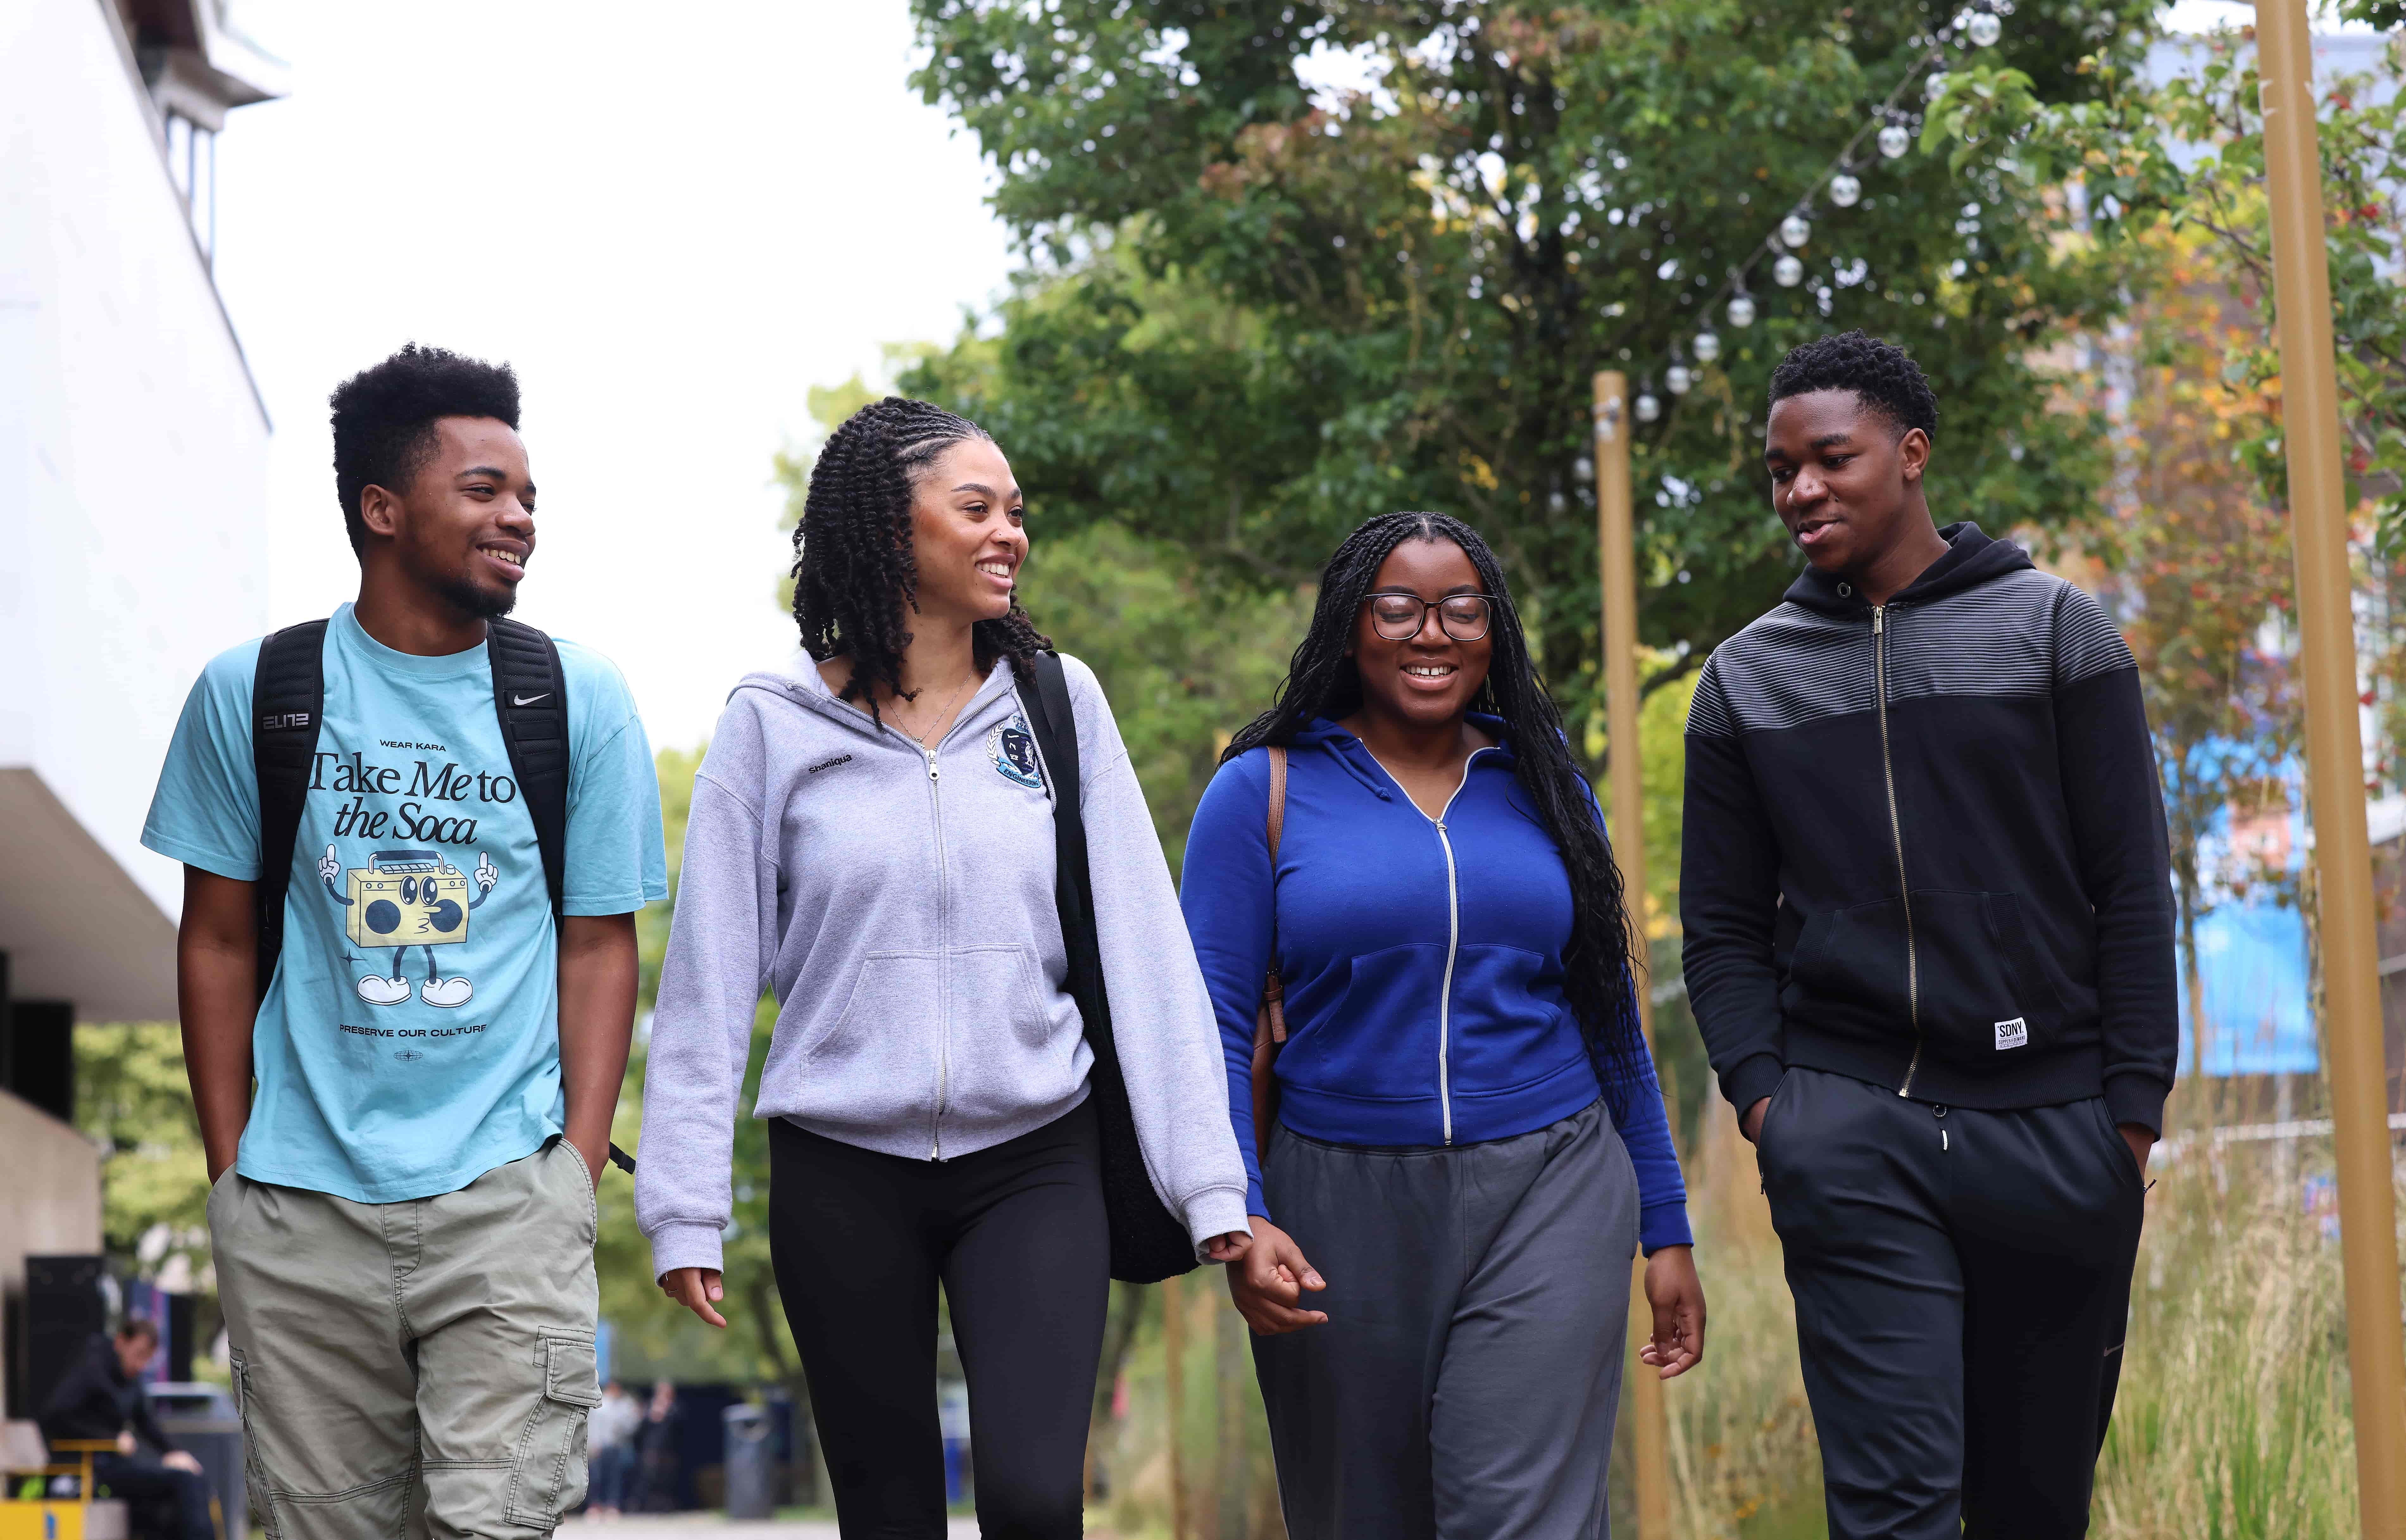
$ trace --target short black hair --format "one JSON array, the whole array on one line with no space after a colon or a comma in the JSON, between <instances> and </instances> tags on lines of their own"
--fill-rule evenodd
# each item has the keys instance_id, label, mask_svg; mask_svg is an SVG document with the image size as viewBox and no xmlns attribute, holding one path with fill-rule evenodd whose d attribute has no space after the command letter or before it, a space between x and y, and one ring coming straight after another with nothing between
<instances>
[{"instance_id":1,"label":"short black hair","mask_svg":"<svg viewBox=\"0 0 2406 1540\"><path fill-rule=\"evenodd\" d=\"M160 1340L160 1331L156 1322L147 1317L128 1316L121 1320L115 1332L118 1340L130 1342L137 1339L146 1338L155 1344Z\"/></svg>"},{"instance_id":2,"label":"short black hair","mask_svg":"<svg viewBox=\"0 0 2406 1540\"><path fill-rule=\"evenodd\" d=\"M363 555L365 533L360 512L360 493L371 484L397 490L405 487L433 451L435 420L447 417L491 417L517 431L519 420L519 385L509 364L494 365L443 349L411 343L382 361L344 381L331 395L334 467L347 531L355 555Z\"/></svg>"},{"instance_id":3,"label":"short black hair","mask_svg":"<svg viewBox=\"0 0 2406 1540\"><path fill-rule=\"evenodd\" d=\"M1938 405L1926 375L1909 355L1894 345L1856 329L1813 340L1790 350L1773 373L1767 399L1772 405L1791 396L1825 389L1852 390L1865 408L1889 419L1900 434L1917 427L1934 441Z\"/></svg>"}]
</instances>

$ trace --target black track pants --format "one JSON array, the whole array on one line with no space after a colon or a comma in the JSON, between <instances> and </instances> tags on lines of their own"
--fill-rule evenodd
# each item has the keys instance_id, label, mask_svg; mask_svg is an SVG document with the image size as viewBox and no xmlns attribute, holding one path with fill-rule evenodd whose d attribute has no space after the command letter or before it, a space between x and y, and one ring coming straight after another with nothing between
<instances>
[{"instance_id":1,"label":"black track pants","mask_svg":"<svg viewBox=\"0 0 2406 1540\"><path fill-rule=\"evenodd\" d=\"M802 1362L845 1540L939 1540L945 1531L941 1440L936 1406L936 1302L941 1279L969 1392L973 1472L981 1533L997 1540L1058 1540L1082 1533L1083 1454L1108 1298L1108 1242L1094 1113L1088 1102L1050 1124L1000 1145L939 1164L869 1151L771 1121L771 1238L775 1277Z\"/></svg>"},{"instance_id":2,"label":"black track pants","mask_svg":"<svg viewBox=\"0 0 2406 1540\"><path fill-rule=\"evenodd\" d=\"M1762 1123L1758 1154L1796 1307L1804 1375L1820 1444L1832 1540L2046 1540L2087 1533L2091 1483L2118 1378L2142 1208L2143 1178L2100 1099L2002 1113L1933 1106L1844 1076L1794 1067L1782 1079Z\"/></svg>"}]
</instances>

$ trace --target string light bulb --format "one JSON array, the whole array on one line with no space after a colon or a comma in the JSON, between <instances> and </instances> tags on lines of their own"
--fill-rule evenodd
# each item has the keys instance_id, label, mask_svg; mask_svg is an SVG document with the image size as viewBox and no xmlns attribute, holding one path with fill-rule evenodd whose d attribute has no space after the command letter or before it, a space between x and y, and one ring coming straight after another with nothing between
<instances>
[{"instance_id":1,"label":"string light bulb","mask_svg":"<svg viewBox=\"0 0 2406 1540\"><path fill-rule=\"evenodd\" d=\"M1946 71L1932 71L1925 79L1923 91L1925 101L1934 102L1947 88L1950 77Z\"/></svg>"},{"instance_id":2,"label":"string light bulb","mask_svg":"<svg viewBox=\"0 0 2406 1540\"><path fill-rule=\"evenodd\" d=\"M1741 290L1729 301L1725 313L1729 323L1734 328L1742 329L1750 325L1756 318L1757 310L1756 304L1749 294Z\"/></svg>"},{"instance_id":3,"label":"string light bulb","mask_svg":"<svg viewBox=\"0 0 2406 1540\"><path fill-rule=\"evenodd\" d=\"M2002 35L2002 23L1997 16L1988 11L1975 11L1969 19L1963 30L1976 47L1986 48L1994 45Z\"/></svg>"},{"instance_id":4,"label":"string light bulb","mask_svg":"<svg viewBox=\"0 0 2406 1540\"><path fill-rule=\"evenodd\" d=\"M1891 122L1880 130L1876 139L1883 157L1892 160L1902 157L1910 147L1910 134L1903 124Z\"/></svg>"},{"instance_id":5,"label":"string light bulb","mask_svg":"<svg viewBox=\"0 0 2406 1540\"><path fill-rule=\"evenodd\" d=\"M1720 339L1714 332L1707 331L1696 335L1692 342L1692 349L1695 357L1700 363L1711 363L1717 360L1720 352Z\"/></svg>"},{"instance_id":6,"label":"string light bulb","mask_svg":"<svg viewBox=\"0 0 2406 1540\"><path fill-rule=\"evenodd\" d=\"M1792 248L1802 247L1810 240L1811 225L1802 210L1792 211L1783 219L1778 228L1778 235L1781 242Z\"/></svg>"},{"instance_id":7,"label":"string light bulb","mask_svg":"<svg viewBox=\"0 0 2406 1540\"><path fill-rule=\"evenodd\" d=\"M1660 400L1652 392L1649 385L1643 388L1634 403L1635 415L1638 423L1649 424L1655 422L1661 417L1662 405Z\"/></svg>"},{"instance_id":8,"label":"string light bulb","mask_svg":"<svg viewBox=\"0 0 2406 1540\"><path fill-rule=\"evenodd\" d=\"M1802 261L1791 253L1784 253L1774 262L1773 273L1776 281L1783 288L1794 288L1802 281L1804 270Z\"/></svg>"},{"instance_id":9,"label":"string light bulb","mask_svg":"<svg viewBox=\"0 0 2406 1540\"><path fill-rule=\"evenodd\" d=\"M1665 386L1675 395L1683 395L1692 385L1692 373L1682 363L1674 362L1666 371Z\"/></svg>"},{"instance_id":10,"label":"string light bulb","mask_svg":"<svg viewBox=\"0 0 2406 1540\"><path fill-rule=\"evenodd\" d=\"M1832 178L1828 188L1831 201L1841 208L1852 207L1859 202L1861 195L1861 185L1860 179L1849 172L1842 171Z\"/></svg>"}]
</instances>

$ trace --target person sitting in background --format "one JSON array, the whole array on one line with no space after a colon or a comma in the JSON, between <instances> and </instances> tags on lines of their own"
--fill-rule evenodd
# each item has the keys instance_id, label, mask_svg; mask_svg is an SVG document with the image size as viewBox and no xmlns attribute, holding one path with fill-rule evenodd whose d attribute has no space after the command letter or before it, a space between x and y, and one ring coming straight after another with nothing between
<instances>
[{"instance_id":1,"label":"person sitting in background","mask_svg":"<svg viewBox=\"0 0 2406 1540\"><path fill-rule=\"evenodd\" d=\"M587 1440L590 1463L590 1511L601 1517L616 1517L624 1510L634 1473L636 1435L644 1421L644 1408L627 1393L622 1384L614 1378L603 1388L602 1403L588 1415Z\"/></svg>"},{"instance_id":2,"label":"person sitting in background","mask_svg":"<svg viewBox=\"0 0 2406 1540\"><path fill-rule=\"evenodd\" d=\"M82 1360L57 1384L40 1410L38 1421L46 1441L54 1446L66 1441L115 1441L117 1450L94 1455L94 1482L110 1495L130 1501L137 1517L146 1508L174 1507L175 1528L158 1533L161 1540L215 1540L208 1486L195 1457L179 1449L155 1421L139 1378L157 1351L158 1327L148 1320L127 1319L112 1335L95 1333Z\"/></svg>"}]
</instances>

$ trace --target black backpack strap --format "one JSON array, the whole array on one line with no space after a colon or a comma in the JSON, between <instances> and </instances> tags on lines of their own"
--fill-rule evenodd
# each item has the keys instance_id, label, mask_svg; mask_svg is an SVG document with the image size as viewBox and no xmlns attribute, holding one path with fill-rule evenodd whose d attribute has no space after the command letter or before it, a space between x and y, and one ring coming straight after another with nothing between
<instances>
[{"instance_id":1,"label":"black backpack strap","mask_svg":"<svg viewBox=\"0 0 2406 1540\"><path fill-rule=\"evenodd\" d=\"M285 911L298 831L316 754L324 694L322 651L328 621L320 618L272 632L261 644L253 680L251 727L260 829L260 869L254 887L256 927L256 993L263 1000L280 957Z\"/></svg>"},{"instance_id":2,"label":"black backpack strap","mask_svg":"<svg viewBox=\"0 0 2406 1540\"><path fill-rule=\"evenodd\" d=\"M552 913L557 925L563 915L567 812L571 757L564 673L556 644L544 631L516 621L497 617L488 622L487 642L496 712L514 779L532 822L544 867Z\"/></svg>"},{"instance_id":3,"label":"black backpack strap","mask_svg":"<svg viewBox=\"0 0 2406 1540\"><path fill-rule=\"evenodd\" d=\"M555 925L564 921L565 850L571 754L564 671L555 642L539 629L504 618L488 619L487 642L496 713L513 774L535 831ZM613 1142L607 1147L610 1161L630 1174L637 1168L635 1160Z\"/></svg>"},{"instance_id":4,"label":"black backpack strap","mask_svg":"<svg viewBox=\"0 0 2406 1540\"><path fill-rule=\"evenodd\" d=\"M1081 810L1082 786L1076 724L1061 660L1050 651L1038 653L1029 668L1034 687L1021 696L1054 795L1054 821L1056 838L1056 899L1069 967L1069 988L1087 1023L1089 1038L1110 1038L1109 1014L1094 915L1087 847Z\"/></svg>"},{"instance_id":5,"label":"black backpack strap","mask_svg":"<svg viewBox=\"0 0 2406 1540\"><path fill-rule=\"evenodd\" d=\"M1127 1281L1150 1282L1192 1270L1197 1261L1182 1220L1165 1207L1151 1180L1117 1050L1101 959L1082 808L1081 765L1076 722L1061 658L1047 650L1030 659L1019 696L1051 784L1056 844L1056 904L1069 964L1067 988L1079 1010L1093 1059L1088 1083L1096 1113L1111 1277Z\"/></svg>"}]
</instances>

